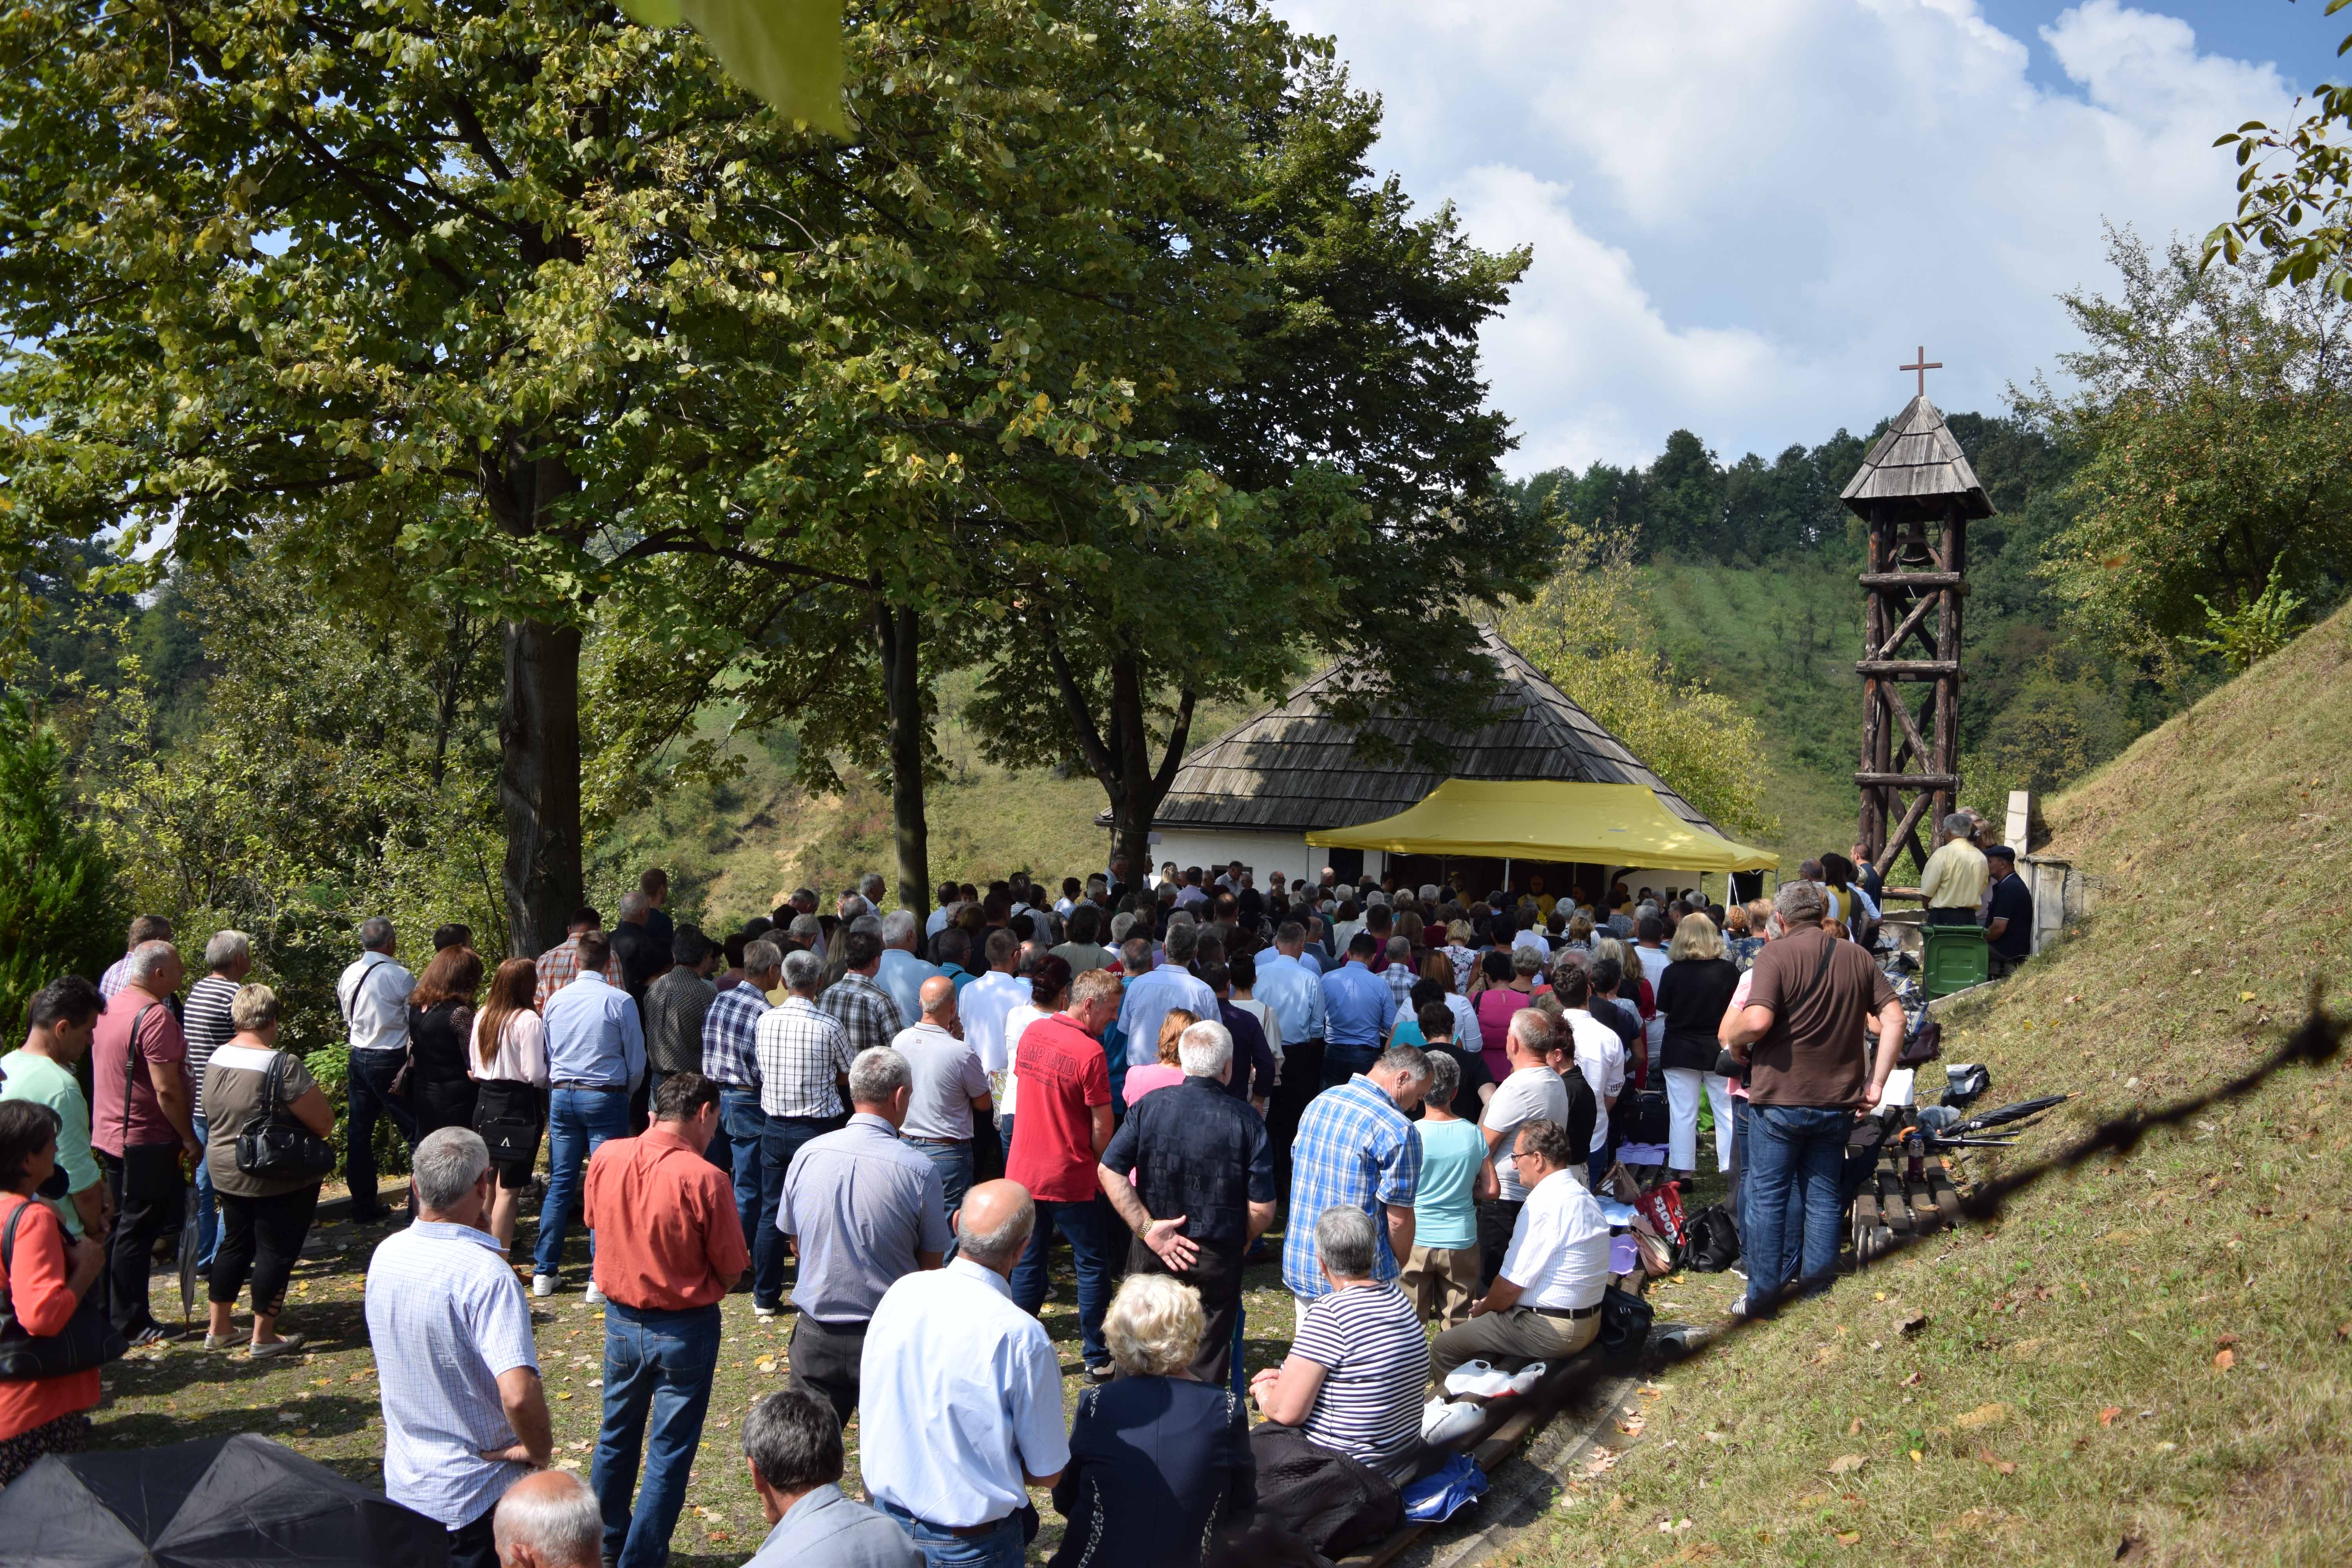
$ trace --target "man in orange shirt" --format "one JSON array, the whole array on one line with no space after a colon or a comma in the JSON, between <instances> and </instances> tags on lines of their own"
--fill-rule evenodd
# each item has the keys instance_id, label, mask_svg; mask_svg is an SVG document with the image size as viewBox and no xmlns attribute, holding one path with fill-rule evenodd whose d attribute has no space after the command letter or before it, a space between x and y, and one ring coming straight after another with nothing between
<instances>
[{"instance_id":1,"label":"man in orange shirt","mask_svg":"<svg viewBox=\"0 0 2352 1568\"><path fill-rule=\"evenodd\" d=\"M665 1079L653 1099L654 1123L639 1137L607 1140L595 1152L586 1172L585 1221L596 1237L594 1281L606 1299L603 1417L591 1474L604 1523L603 1559L625 1568L656 1568L665 1561L701 1435L720 1342L719 1301L741 1277L750 1261L729 1175L703 1157L720 1120L718 1085L697 1072L680 1072ZM642 1490L635 1485L649 1418L652 1428Z\"/></svg>"}]
</instances>

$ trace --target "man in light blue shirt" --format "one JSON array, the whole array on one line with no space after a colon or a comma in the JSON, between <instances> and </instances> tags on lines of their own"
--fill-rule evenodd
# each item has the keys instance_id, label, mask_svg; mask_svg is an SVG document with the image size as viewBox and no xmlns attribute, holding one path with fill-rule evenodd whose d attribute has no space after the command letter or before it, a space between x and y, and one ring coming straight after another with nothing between
<instances>
[{"instance_id":1,"label":"man in light blue shirt","mask_svg":"<svg viewBox=\"0 0 2352 1568\"><path fill-rule=\"evenodd\" d=\"M1368 1072L1381 1053L1396 1005L1389 984L1368 968L1377 941L1370 932L1360 931L1350 940L1345 963L1322 977L1325 1011L1324 1087L1332 1088L1347 1083L1356 1075Z\"/></svg>"},{"instance_id":2,"label":"man in light blue shirt","mask_svg":"<svg viewBox=\"0 0 2352 1568\"><path fill-rule=\"evenodd\" d=\"M630 1134L629 1100L647 1068L640 1015L634 998L604 978L610 940L603 931L590 930L579 935L580 975L549 997L543 1013L551 1089L549 1117L550 1174L535 1254L533 1296L551 1297L556 1288L566 1233L579 1205L587 1160L607 1140ZM604 1300L592 1279L585 1297L591 1306Z\"/></svg>"},{"instance_id":3,"label":"man in light blue shirt","mask_svg":"<svg viewBox=\"0 0 2352 1568\"><path fill-rule=\"evenodd\" d=\"M1160 1025L1171 1007L1192 1012L1197 1018L1214 1021L1218 1016L1215 994L1186 968L1196 952L1201 928L1187 921L1170 923L1164 940L1165 962L1141 975L1129 977L1118 1025L1126 1037L1128 1063L1131 1067L1157 1064Z\"/></svg>"},{"instance_id":4,"label":"man in light blue shirt","mask_svg":"<svg viewBox=\"0 0 2352 1568\"><path fill-rule=\"evenodd\" d=\"M1013 1268L1027 1249L1036 1209L1024 1187L998 1180L972 1187L961 1211L961 1255L943 1268L908 1274L891 1285L876 1310L864 1344L861 1372L861 1466L865 1488L876 1505L902 1527L933 1568L1020 1568L1025 1552L1021 1514L1031 1488L1051 1488L1069 1460L1058 1359L1042 1323L1013 1303L1009 1280Z\"/></svg>"},{"instance_id":5,"label":"man in light blue shirt","mask_svg":"<svg viewBox=\"0 0 2352 1568\"><path fill-rule=\"evenodd\" d=\"M900 910L882 918L880 934L883 949L874 980L898 1005L903 1024L909 1025L922 1016L919 995L924 981L942 973L939 967L921 959L917 952L917 920L912 910Z\"/></svg>"},{"instance_id":6,"label":"man in light blue shirt","mask_svg":"<svg viewBox=\"0 0 2352 1568\"><path fill-rule=\"evenodd\" d=\"M1289 1191L1292 1142L1307 1104L1323 1086L1326 1021L1325 997L1319 970L1314 965L1304 924L1293 919L1276 928L1274 952L1259 956L1253 996L1269 1009L1280 1030L1285 1046L1278 1083L1266 1114L1267 1131L1274 1145L1277 1191Z\"/></svg>"}]
</instances>

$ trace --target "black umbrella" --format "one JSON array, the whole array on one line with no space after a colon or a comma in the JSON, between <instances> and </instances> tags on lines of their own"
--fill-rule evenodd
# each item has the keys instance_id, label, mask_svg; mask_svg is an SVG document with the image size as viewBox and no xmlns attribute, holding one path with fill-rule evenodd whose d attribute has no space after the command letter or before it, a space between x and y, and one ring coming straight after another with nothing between
<instances>
[{"instance_id":1,"label":"black umbrella","mask_svg":"<svg viewBox=\"0 0 2352 1568\"><path fill-rule=\"evenodd\" d=\"M68 1563L79 1568L227 1568L273 1563L445 1568L448 1538L442 1525L258 1436L243 1434L142 1450L47 1456L0 1492L0 1568Z\"/></svg>"}]
</instances>

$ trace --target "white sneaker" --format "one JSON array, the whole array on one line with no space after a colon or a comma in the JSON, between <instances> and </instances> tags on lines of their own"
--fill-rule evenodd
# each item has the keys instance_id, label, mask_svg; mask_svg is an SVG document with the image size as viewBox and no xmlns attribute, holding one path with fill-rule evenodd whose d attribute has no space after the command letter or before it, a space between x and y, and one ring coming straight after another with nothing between
<instances>
[{"instance_id":1,"label":"white sneaker","mask_svg":"<svg viewBox=\"0 0 2352 1568\"><path fill-rule=\"evenodd\" d=\"M551 1297L556 1288L556 1279L554 1276L542 1274L533 1276L530 1293L537 1298L545 1298Z\"/></svg>"},{"instance_id":2,"label":"white sneaker","mask_svg":"<svg viewBox=\"0 0 2352 1568\"><path fill-rule=\"evenodd\" d=\"M1510 1381L1512 1391L1523 1396L1532 1394L1543 1378L1547 1370L1547 1363L1538 1362L1528 1365L1511 1376Z\"/></svg>"},{"instance_id":3,"label":"white sneaker","mask_svg":"<svg viewBox=\"0 0 2352 1568\"><path fill-rule=\"evenodd\" d=\"M762 1307L755 1304L753 1310L754 1320L761 1322L771 1322L776 1321L781 1315L781 1307Z\"/></svg>"},{"instance_id":4,"label":"white sneaker","mask_svg":"<svg viewBox=\"0 0 2352 1568\"><path fill-rule=\"evenodd\" d=\"M1422 1439L1424 1444L1434 1447L1448 1447L1484 1424L1486 1414L1481 1405L1466 1403L1448 1403L1433 1398L1423 1413Z\"/></svg>"},{"instance_id":5,"label":"white sneaker","mask_svg":"<svg viewBox=\"0 0 2352 1568\"><path fill-rule=\"evenodd\" d=\"M604 1304L606 1299L602 1291L592 1280L584 1292L584 1303L593 1307Z\"/></svg>"}]
</instances>

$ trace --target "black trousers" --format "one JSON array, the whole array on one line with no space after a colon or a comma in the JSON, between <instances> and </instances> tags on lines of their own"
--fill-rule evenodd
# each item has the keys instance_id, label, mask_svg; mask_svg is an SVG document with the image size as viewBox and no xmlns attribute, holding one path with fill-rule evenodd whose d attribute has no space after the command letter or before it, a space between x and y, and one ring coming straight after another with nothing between
<instances>
[{"instance_id":1,"label":"black trousers","mask_svg":"<svg viewBox=\"0 0 2352 1568\"><path fill-rule=\"evenodd\" d=\"M1497 1278L1515 1229L1523 1202L1499 1199L1483 1199L1475 1203L1478 1244L1480 1254L1481 1294Z\"/></svg>"},{"instance_id":2,"label":"black trousers","mask_svg":"<svg viewBox=\"0 0 2352 1568\"><path fill-rule=\"evenodd\" d=\"M412 1081L410 1100L416 1131L416 1142L421 1142L428 1133L451 1126L471 1129L474 1125L480 1085L469 1078L454 1080Z\"/></svg>"},{"instance_id":3,"label":"black trousers","mask_svg":"<svg viewBox=\"0 0 2352 1568\"><path fill-rule=\"evenodd\" d=\"M499 1568L494 1540L495 1505L467 1525L447 1531L449 1568Z\"/></svg>"},{"instance_id":4,"label":"black trousers","mask_svg":"<svg viewBox=\"0 0 2352 1568\"><path fill-rule=\"evenodd\" d=\"M1202 1247L1191 1269L1177 1275L1139 1237L1131 1238L1126 1260L1129 1274L1169 1274L1199 1291L1205 1320L1202 1341L1189 1369L1194 1379L1213 1388L1226 1382L1235 1322L1243 1308L1243 1249Z\"/></svg>"},{"instance_id":5,"label":"black trousers","mask_svg":"<svg viewBox=\"0 0 2352 1568\"><path fill-rule=\"evenodd\" d=\"M1313 1039L1286 1046L1281 1081L1276 1087L1267 1107L1266 1124L1273 1152L1277 1196L1286 1203L1291 1183L1291 1153L1299 1122L1308 1103L1322 1088L1321 1077L1325 1045L1321 1039Z\"/></svg>"},{"instance_id":6,"label":"black trousers","mask_svg":"<svg viewBox=\"0 0 2352 1568\"><path fill-rule=\"evenodd\" d=\"M282 1308L287 1286L316 1211L320 1188L315 1183L292 1192L269 1197L243 1197L221 1192L222 1235L210 1278L207 1300L216 1304L233 1304L249 1277L255 1313L273 1315Z\"/></svg>"},{"instance_id":7,"label":"black trousers","mask_svg":"<svg viewBox=\"0 0 2352 1568\"><path fill-rule=\"evenodd\" d=\"M825 1323L803 1314L796 1317L788 1343L789 1385L831 1404L838 1421L845 1425L858 1406L862 1352L869 1325L865 1321Z\"/></svg>"},{"instance_id":8,"label":"black trousers","mask_svg":"<svg viewBox=\"0 0 2352 1568\"><path fill-rule=\"evenodd\" d=\"M99 1152L117 1208L117 1219L108 1242L108 1300L110 1319L118 1331L131 1339L156 1324L149 1307L150 1269L156 1238L177 1232L184 1217L184 1185L179 1169L180 1144L171 1143L129 1146L121 1158Z\"/></svg>"}]
</instances>

